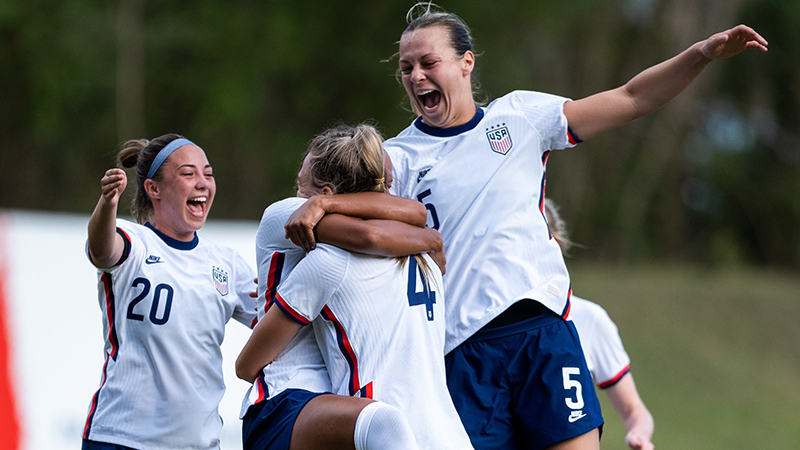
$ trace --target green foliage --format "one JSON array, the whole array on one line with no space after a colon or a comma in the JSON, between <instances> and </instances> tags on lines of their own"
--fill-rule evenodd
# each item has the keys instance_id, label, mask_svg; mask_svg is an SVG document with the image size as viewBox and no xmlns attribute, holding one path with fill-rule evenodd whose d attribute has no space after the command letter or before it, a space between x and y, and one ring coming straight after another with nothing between
<instances>
[{"instance_id":1,"label":"green foliage","mask_svg":"<svg viewBox=\"0 0 800 450\"><path fill-rule=\"evenodd\" d=\"M119 2L35 1L0 4L0 191L0 207L89 212L97 200L99 180L123 140L179 132L205 148L216 172L219 193L214 218L256 219L267 204L291 194L300 156L311 137L330 125L375 119L388 138L403 129L412 120L402 87L395 82L396 50L410 0L327 2L316 0L243 2L123 0ZM712 65L689 90L658 112L564 152L556 152L549 160L548 194L560 204L577 241L589 246L589 258L621 260L690 259L713 265L751 262L796 267L800 262L800 176L798 57L800 3L788 0L741 0L728 5L718 1L632 0L551 2L507 0L498 2L467 1L443 5L470 23L475 38L483 97L490 100L515 89L537 90L577 98L621 85L643 68L670 57L696 41L742 21L753 26L771 42L767 55L754 52Z\"/></svg>"}]
</instances>

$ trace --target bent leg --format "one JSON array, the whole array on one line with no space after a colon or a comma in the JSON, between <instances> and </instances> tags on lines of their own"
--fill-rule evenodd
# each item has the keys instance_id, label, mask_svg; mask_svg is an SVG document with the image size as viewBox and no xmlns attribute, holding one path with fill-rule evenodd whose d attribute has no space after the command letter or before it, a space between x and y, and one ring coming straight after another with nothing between
<instances>
[{"instance_id":1,"label":"bent leg","mask_svg":"<svg viewBox=\"0 0 800 450\"><path fill-rule=\"evenodd\" d=\"M403 414L396 408L381 402L377 402L367 399L326 394L312 399L302 410L295 421L291 439L290 450L318 448L349 450L412 450L417 448L414 436Z\"/></svg>"},{"instance_id":2,"label":"bent leg","mask_svg":"<svg viewBox=\"0 0 800 450\"><path fill-rule=\"evenodd\" d=\"M297 417L292 432L290 450L298 450L316 448L324 448L334 450L354 450L354 436L357 420L360 413L373 400L329 394L324 394L316 397L307 403Z\"/></svg>"}]
</instances>

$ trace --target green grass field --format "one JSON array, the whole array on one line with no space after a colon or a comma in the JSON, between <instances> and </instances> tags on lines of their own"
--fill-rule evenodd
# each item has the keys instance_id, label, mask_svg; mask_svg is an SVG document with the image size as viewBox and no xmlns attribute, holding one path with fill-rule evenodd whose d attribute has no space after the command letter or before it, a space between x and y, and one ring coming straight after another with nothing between
<instances>
[{"instance_id":1,"label":"green grass field","mask_svg":"<svg viewBox=\"0 0 800 450\"><path fill-rule=\"evenodd\" d=\"M800 276L791 273L752 269L711 270L698 267L599 267L568 261L575 294L603 305L619 328L621 336L632 361L631 370L640 393L655 419L654 443L657 449L800 449ZM599 393L606 423L601 447L605 449L626 449L622 424L604 394Z\"/></svg>"}]
</instances>

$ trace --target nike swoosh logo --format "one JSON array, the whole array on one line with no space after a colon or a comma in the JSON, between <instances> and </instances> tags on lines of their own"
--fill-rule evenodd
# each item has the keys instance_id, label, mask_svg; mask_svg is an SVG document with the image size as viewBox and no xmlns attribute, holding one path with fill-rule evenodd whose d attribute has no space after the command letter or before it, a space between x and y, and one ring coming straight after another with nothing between
<instances>
[{"instance_id":1,"label":"nike swoosh logo","mask_svg":"<svg viewBox=\"0 0 800 450\"><path fill-rule=\"evenodd\" d=\"M568 420L571 424L572 423L586 416L586 414L585 413L578 416L569 416Z\"/></svg>"},{"instance_id":2,"label":"nike swoosh logo","mask_svg":"<svg viewBox=\"0 0 800 450\"><path fill-rule=\"evenodd\" d=\"M162 263L165 262L159 258L155 257L156 258L151 257L145 260L145 264L149 264Z\"/></svg>"}]
</instances>

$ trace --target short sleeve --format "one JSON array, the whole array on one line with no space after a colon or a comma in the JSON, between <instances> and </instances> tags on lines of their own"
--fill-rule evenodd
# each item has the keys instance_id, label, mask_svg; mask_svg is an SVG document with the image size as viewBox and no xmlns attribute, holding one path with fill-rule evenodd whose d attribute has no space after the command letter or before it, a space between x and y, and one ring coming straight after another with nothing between
<instances>
[{"instance_id":1,"label":"short sleeve","mask_svg":"<svg viewBox=\"0 0 800 450\"><path fill-rule=\"evenodd\" d=\"M594 332L595 342L593 346L593 359L595 363L593 376L597 385L603 389L616 383L629 369L630 359L624 348L616 326L604 309L600 308L594 322Z\"/></svg>"},{"instance_id":2,"label":"short sleeve","mask_svg":"<svg viewBox=\"0 0 800 450\"><path fill-rule=\"evenodd\" d=\"M574 147L579 141L569 130L567 119L563 112L563 104L571 99L539 92L521 91L515 91L510 94L513 107L522 113L533 128L539 135L546 150L553 150Z\"/></svg>"},{"instance_id":3,"label":"short sleeve","mask_svg":"<svg viewBox=\"0 0 800 450\"><path fill-rule=\"evenodd\" d=\"M345 251L326 244L320 244L302 260L298 264L278 289L274 304L281 308L289 317L301 324L306 325L319 315L322 309L340 286L348 269L349 259L349 253Z\"/></svg>"},{"instance_id":4,"label":"short sleeve","mask_svg":"<svg viewBox=\"0 0 800 450\"><path fill-rule=\"evenodd\" d=\"M237 300L232 317L239 322L251 328L253 328L257 322L257 316L256 299L251 297L250 293L256 289L256 285L254 284L255 272L252 268L241 255L237 253L235 262L236 272L236 288Z\"/></svg>"},{"instance_id":5,"label":"short sleeve","mask_svg":"<svg viewBox=\"0 0 800 450\"><path fill-rule=\"evenodd\" d=\"M103 269L98 268L99 271L104 272L114 273L127 262L133 260L138 260L144 257L145 249L145 245L143 245L142 240L138 233L140 226L122 219L117 219L116 228L116 233L122 237L124 244L123 253L121 257L112 267ZM88 241L87 239L86 252L87 257L91 261L88 249Z\"/></svg>"},{"instance_id":6,"label":"short sleeve","mask_svg":"<svg viewBox=\"0 0 800 450\"><path fill-rule=\"evenodd\" d=\"M264 315L267 304L271 301L277 286L281 284L284 272L288 273L295 264L305 256L304 250L294 244L285 237L284 225L294 211L295 211L307 200L299 198L289 198L272 204L264 212L256 234L256 261L259 284L258 289L259 296L257 301L260 315Z\"/></svg>"},{"instance_id":7,"label":"short sleeve","mask_svg":"<svg viewBox=\"0 0 800 450\"><path fill-rule=\"evenodd\" d=\"M256 250L270 252L277 250L296 249L301 248L293 244L289 239L285 237L285 231L284 226L292 214L308 200L302 198L292 197L274 203L267 208L263 214L256 236Z\"/></svg>"}]
</instances>

